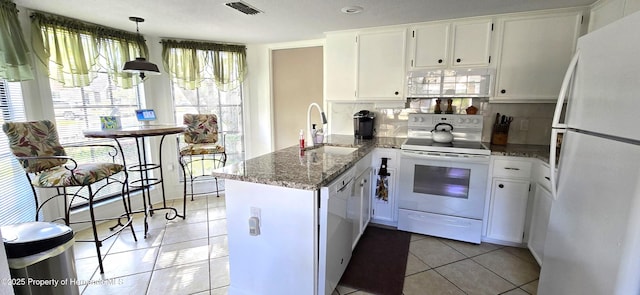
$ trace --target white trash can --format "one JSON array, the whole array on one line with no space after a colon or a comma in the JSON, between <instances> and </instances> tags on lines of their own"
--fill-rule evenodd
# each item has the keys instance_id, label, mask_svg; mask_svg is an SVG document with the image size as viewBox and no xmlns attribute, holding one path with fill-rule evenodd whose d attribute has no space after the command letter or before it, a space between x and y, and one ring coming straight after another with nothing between
<instances>
[{"instance_id":1,"label":"white trash can","mask_svg":"<svg viewBox=\"0 0 640 295\"><path fill-rule=\"evenodd\" d=\"M11 275L11 283L16 295L25 294L50 294L54 295L79 294L73 249L74 240L72 228L64 225L48 222L27 222L13 225L2 226L1 230Z\"/></svg>"}]
</instances>

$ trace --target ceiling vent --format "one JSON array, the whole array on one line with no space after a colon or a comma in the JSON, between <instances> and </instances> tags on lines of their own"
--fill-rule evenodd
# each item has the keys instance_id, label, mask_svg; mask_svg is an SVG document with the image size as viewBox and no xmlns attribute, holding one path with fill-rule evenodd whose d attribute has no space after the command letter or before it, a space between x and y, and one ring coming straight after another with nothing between
<instances>
[{"instance_id":1,"label":"ceiling vent","mask_svg":"<svg viewBox=\"0 0 640 295\"><path fill-rule=\"evenodd\" d=\"M241 12L248 15L254 15L259 13L262 12L244 2L228 2L230 3L225 3L225 5Z\"/></svg>"}]
</instances>

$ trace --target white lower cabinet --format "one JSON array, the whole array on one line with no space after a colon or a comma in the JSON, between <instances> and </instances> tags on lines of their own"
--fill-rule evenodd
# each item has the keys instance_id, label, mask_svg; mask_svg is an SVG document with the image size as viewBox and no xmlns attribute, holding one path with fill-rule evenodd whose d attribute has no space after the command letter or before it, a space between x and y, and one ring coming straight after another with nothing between
<instances>
[{"instance_id":1,"label":"white lower cabinet","mask_svg":"<svg viewBox=\"0 0 640 295\"><path fill-rule=\"evenodd\" d=\"M550 213L553 203L553 198L551 193L540 184L536 184L532 205L531 215L532 215L527 245L534 257L541 266L544 254L544 248L548 226Z\"/></svg>"},{"instance_id":2,"label":"white lower cabinet","mask_svg":"<svg viewBox=\"0 0 640 295\"><path fill-rule=\"evenodd\" d=\"M358 176L355 180L354 187L354 191L352 195L353 201L349 203L354 205L354 207L348 211L353 213L352 236L352 249L354 249L367 226L369 222L371 214L371 191L370 187L371 179L372 169L369 167Z\"/></svg>"},{"instance_id":3,"label":"white lower cabinet","mask_svg":"<svg viewBox=\"0 0 640 295\"><path fill-rule=\"evenodd\" d=\"M514 243L522 243L524 231L525 220L527 209L527 204L530 184L529 180L521 180L494 178L492 182L491 191L490 210L487 231L487 237L496 240Z\"/></svg>"},{"instance_id":4,"label":"white lower cabinet","mask_svg":"<svg viewBox=\"0 0 640 295\"><path fill-rule=\"evenodd\" d=\"M371 199L371 222L391 226L397 226L397 211L398 213L396 199L397 168L400 164L399 161L398 150L383 148L378 148L373 152L372 165L373 169L372 174L370 191ZM388 176L382 179L379 174L383 158L387 159L387 170ZM380 191L386 189L386 195Z\"/></svg>"}]
</instances>

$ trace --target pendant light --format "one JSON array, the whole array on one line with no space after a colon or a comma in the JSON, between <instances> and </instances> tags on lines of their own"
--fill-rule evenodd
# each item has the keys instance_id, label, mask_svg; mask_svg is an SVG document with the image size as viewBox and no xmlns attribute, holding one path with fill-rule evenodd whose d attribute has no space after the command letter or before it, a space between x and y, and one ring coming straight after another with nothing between
<instances>
[{"instance_id":1,"label":"pendant light","mask_svg":"<svg viewBox=\"0 0 640 295\"><path fill-rule=\"evenodd\" d=\"M144 80L145 76L145 73L153 75L159 75L160 73L157 65L147 61L144 57L137 57L135 60L129 61L125 63L123 70L124 72L133 73L138 73L141 79ZM139 36L139 32L138 23L144 22L144 19L139 17L129 17L129 20L136 22L136 31Z\"/></svg>"}]
</instances>

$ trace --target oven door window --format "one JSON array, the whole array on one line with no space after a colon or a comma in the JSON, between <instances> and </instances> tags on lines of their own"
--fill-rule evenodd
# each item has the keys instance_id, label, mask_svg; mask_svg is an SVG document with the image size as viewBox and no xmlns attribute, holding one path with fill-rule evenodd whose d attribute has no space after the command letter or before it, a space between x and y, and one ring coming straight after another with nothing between
<instances>
[{"instance_id":1,"label":"oven door window","mask_svg":"<svg viewBox=\"0 0 640 295\"><path fill-rule=\"evenodd\" d=\"M413 192L417 193L457 198L468 199L471 170L462 168L445 167L421 165L415 165L413 189Z\"/></svg>"}]
</instances>

